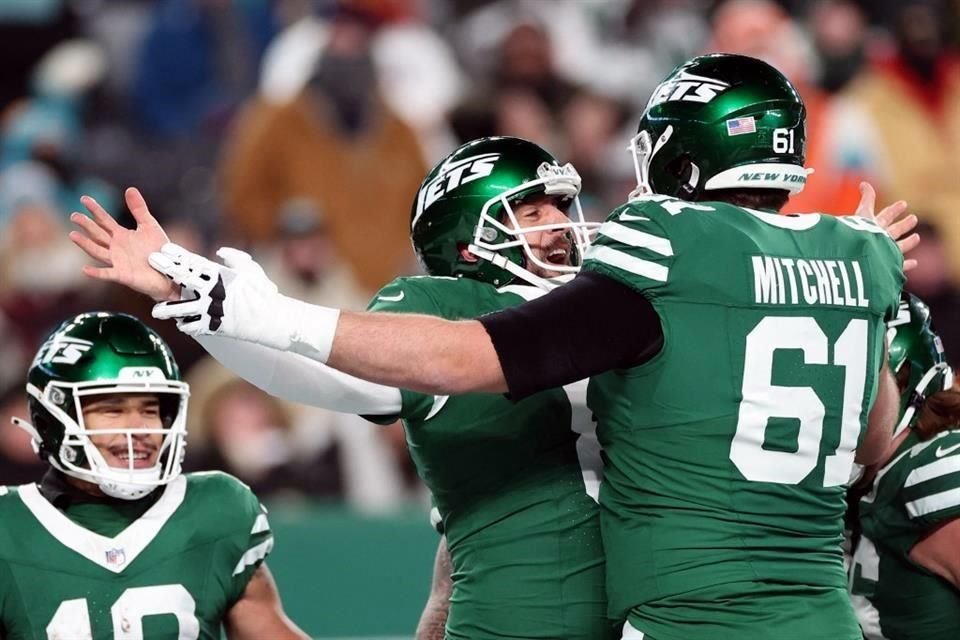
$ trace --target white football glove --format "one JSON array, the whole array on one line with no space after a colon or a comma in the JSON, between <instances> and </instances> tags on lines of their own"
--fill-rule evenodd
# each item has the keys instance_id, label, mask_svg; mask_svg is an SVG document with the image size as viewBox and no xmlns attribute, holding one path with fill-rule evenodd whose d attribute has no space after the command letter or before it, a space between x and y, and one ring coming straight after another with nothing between
<instances>
[{"instance_id":1,"label":"white football glove","mask_svg":"<svg viewBox=\"0 0 960 640\"><path fill-rule=\"evenodd\" d=\"M220 248L217 253L224 263L219 264L171 243L167 243L159 251L148 256L151 266L169 277L184 289L182 300L157 303L151 313L157 319L176 319L179 330L189 335L216 335L249 341L284 349L289 346L289 336L283 335L283 327L277 325L277 313L283 305L278 289L248 253L228 247Z\"/></svg>"},{"instance_id":2,"label":"white football glove","mask_svg":"<svg viewBox=\"0 0 960 640\"><path fill-rule=\"evenodd\" d=\"M161 302L154 306L152 315L159 319L176 319L179 330L191 336L212 335L247 341L280 350L291 350L323 363L329 358L340 313L339 309L310 304L281 295L277 288L251 256L240 250L224 247L216 253L224 263L218 264L169 242L148 258L151 266L169 277L184 289L180 301Z\"/></svg>"}]
</instances>

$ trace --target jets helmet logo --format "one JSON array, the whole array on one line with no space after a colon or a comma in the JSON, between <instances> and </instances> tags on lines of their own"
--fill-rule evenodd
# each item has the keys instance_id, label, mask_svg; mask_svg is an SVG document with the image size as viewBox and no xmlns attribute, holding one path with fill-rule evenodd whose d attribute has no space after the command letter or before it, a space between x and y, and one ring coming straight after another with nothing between
<instances>
[{"instance_id":1,"label":"jets helmet logo","mask_svg":"<svg viewBox=\"0 0 960 640\"><path fill-rule=\"evenodd\" d=\"M453 191L465 184L490 175L500 155L499 153L487 153L456 160L441 167L437 176L421 189L418 195L417 212L411 226L415 225L421 214L444 195Z\"/></svg>"},{"instance_id":2,"label":"jets helmet logo","mask_svg":"<svg viewBox=\"0 0 960 640\"><path fill-rule=\"evenodd\" d=\"M682 101L702 103L708 103L721 93L730 87L729 83L708 77L691 74L681 71L677 75L662 83L654 92L648 104L647 109L666 102Z\"/></svg>"},{"instance_id":3,"label":"jets helmet logo","mask_svg":"<svg viewBox=\"0 0 960 640\"><path fill-rule=\"evenodd\" d=\"M72 365L77 363L84 354L92 348L93 343L87 340L62 336L56 336L43 345L34 364L65 364Z\"/></svg>"}]
</instances>

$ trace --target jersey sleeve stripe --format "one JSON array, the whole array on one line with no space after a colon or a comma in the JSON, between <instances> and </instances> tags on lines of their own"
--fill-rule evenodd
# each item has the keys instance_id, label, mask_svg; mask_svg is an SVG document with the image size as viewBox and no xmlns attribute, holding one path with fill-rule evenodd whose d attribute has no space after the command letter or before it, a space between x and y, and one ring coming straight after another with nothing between
<instances>
[{"instance_id":1,"label":"jersey sleeve stripe","mask_svg":"<svg viewBox=\"0 0 960 640\"><path fill-rule=\"evenodd\" d=\"M955 472L960 472L960 455L956 455L942 458L913 470L907 477L903 487L909 487L915 485Z\"/></svg>"},{"instance_id":2,"label":"jersey sleeve stripe","mask_svg":"<svg viewBox=\"0 0 960 640\"><path fill-rule=\"evenodd\" d=\"M235 568L232 575L235 576L241 573L249 566L253 565L267 556L272 550L274 543L273 536L248 550L241 558Z\"/></svg>"},{"instance_id":3,"label":"jersey sleeve stripe","mask_svg":"<svg viewBox=\"0 0 960 640\"><path fill-rule=\"evenodd\" d=\"M960 506L960 488L955 488L950 490L938 493L906 503L905 507L911 518L915 518L928 515L943 510Z\"/></svg>"},{"instance_id":4,"label":"jersey sleeve stripe","mask_svg":"<svg viewBox=\"0 0 960 640\"><path fill-rule=\"evenodd\" d=\"M266 514L261 513L256 519L250 533L255 534L261 533L270 530L270 526Z\"/></svg>"},{"instance_id":5,"label":"jersey sleeve stripe","mask_svg":"<svg viewBox=\"0 0 960 640\"><path fill-rule=\"evenodd\" d=\"M598 234L613 239L630 246L647 249L663 256L674 256L672 245L668 239L628 227L615 222L606 222L598 229Z\"/></svg>"},{"instance_id":6,"label":"jersey sleeve stripe","mask_svg":"<svg viewBox=\"0 0 960 640\"><path fill-rule=\"evenodd\" d=\"M443 519L442 515L437 507L432 507L430 511L429 516L431 526L435 529L437 533L443 534L444 532Z\"/></svg>"},{"instance_id":7,"label":"jersey sleeve stripe","mask_svg":"<svg viewBox=\"0 0 960 640\"><path fill-rule=\"evenodd\" d=\"M669 271L667 267L635 257L607 246L599 245L593 245L586 253L585 260L592 260L656 281L663 282L667 281Z\"/></svg>"}]
</instances>

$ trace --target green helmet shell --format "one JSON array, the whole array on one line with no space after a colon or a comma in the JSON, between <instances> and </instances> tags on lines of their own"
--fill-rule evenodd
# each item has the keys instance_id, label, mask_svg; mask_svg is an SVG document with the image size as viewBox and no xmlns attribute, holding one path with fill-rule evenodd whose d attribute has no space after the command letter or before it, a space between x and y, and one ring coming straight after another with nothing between
<instances>
[{"instance_id":1,"label":"green helmet shell","mask_svg":"<svg viewBox=\"0 0 960 640\"><path fill-rule=\"evenodd\" d=\"M785 76L769 64L747 56L727 54L713 54L694 58L674 69L652 94L641 120L632 146L636 166L639 192L667 195L690 200L704 199L704 191L737 188L786 190L795 195L804 188L808 172L805 168L805 106L797 91Z\"/></svg>"},{"instance_id":2,"label":"green helmet shell","mask_svg":"<svg viewBox=\"0 0 960 640\"><path fill-rule=\"evenodd\" d=\"M108 493L112 490L124 494L124 483L115 476L110 481L103 478L121 473L107 468L89 440L84 424L80 401L83 396L124 393L156 393L160 401L161 418L165 436L156 481L148 478L143 488L130 490L137 498L179 475L185 440L185 419L188 393L170 349L158 335L134 317L119 313L94 312L81 314L62 323L42 344L29 369L27 379L28 404L36 449L41 456L64 473L98 484ZM117 495L129 499L129 495Z\"/></svg>"},{"instance_id":3,"label":"green helmet shell","mask_svg":"<svg viewBox=\"0 0 960 640\"><path fill-rule=\"evenodd\" d=\"M905 368L908 372L905 386L901 391L900 418L895 432L914 425L918 416L918 410L928 396L953 386L953 373L946 360L940 337L933 330L928 306L914 295L904 293L902 297L897 317L888 323L887 333L889 366L901 379Z\"/></svg>"},{"instance_id":4,"label":"green helmet shell","mask_svg":"<svg viewBox=\"0 0 960 640\"><path fill-rule=\"evenodd\" d=\"M575 202L579 221L568 224L577 238L573 248L577 266L582 253L581 230L591 225L584 222L576 199L580 189L580 177L570 164L561 166L553 156L535 143L517 137L489 137L472 141L457 148L428 174L419 189L411 211L411 238L416 254L427 272L434 276L467 277L502 286L523 275L531 255L522 234L503 219L513 219L511 204L533 194L557 194ZM461 254L461 248L468 248L482 259L474 262L466 261Z\"/></svg>"}]
</instances>

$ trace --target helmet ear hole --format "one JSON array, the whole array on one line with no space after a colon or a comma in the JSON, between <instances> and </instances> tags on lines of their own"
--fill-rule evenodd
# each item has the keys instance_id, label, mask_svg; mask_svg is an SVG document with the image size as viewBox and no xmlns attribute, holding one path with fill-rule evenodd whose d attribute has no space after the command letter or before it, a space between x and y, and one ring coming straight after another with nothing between
<instances>
[{"instance_id":1,"label":"helmet ear hole","mask_svg":"<svg viewBox=\"0 0 960 640\"><path fill-rule=\"evenodd\" d=\"M479 258L472 253L470 251L466 243L457 243L457 248L460 260L465 263L470 263L470 264L478 262Z\"/></svg>"},{"instance_id":2,"label":"helmet ear hole","mask_svg":"<svg viewBox=\"0 0 960 640\"><path fill-rule=\"evenodd\" d=\"M694 165L691 157L689 153L684 153L671 160L665 167L665 171L676 179L678 186L676 196L684 198L689 198L694 194L695 188L691 186L691 179L694 169Z\"/></svg>"}]
</instances>

